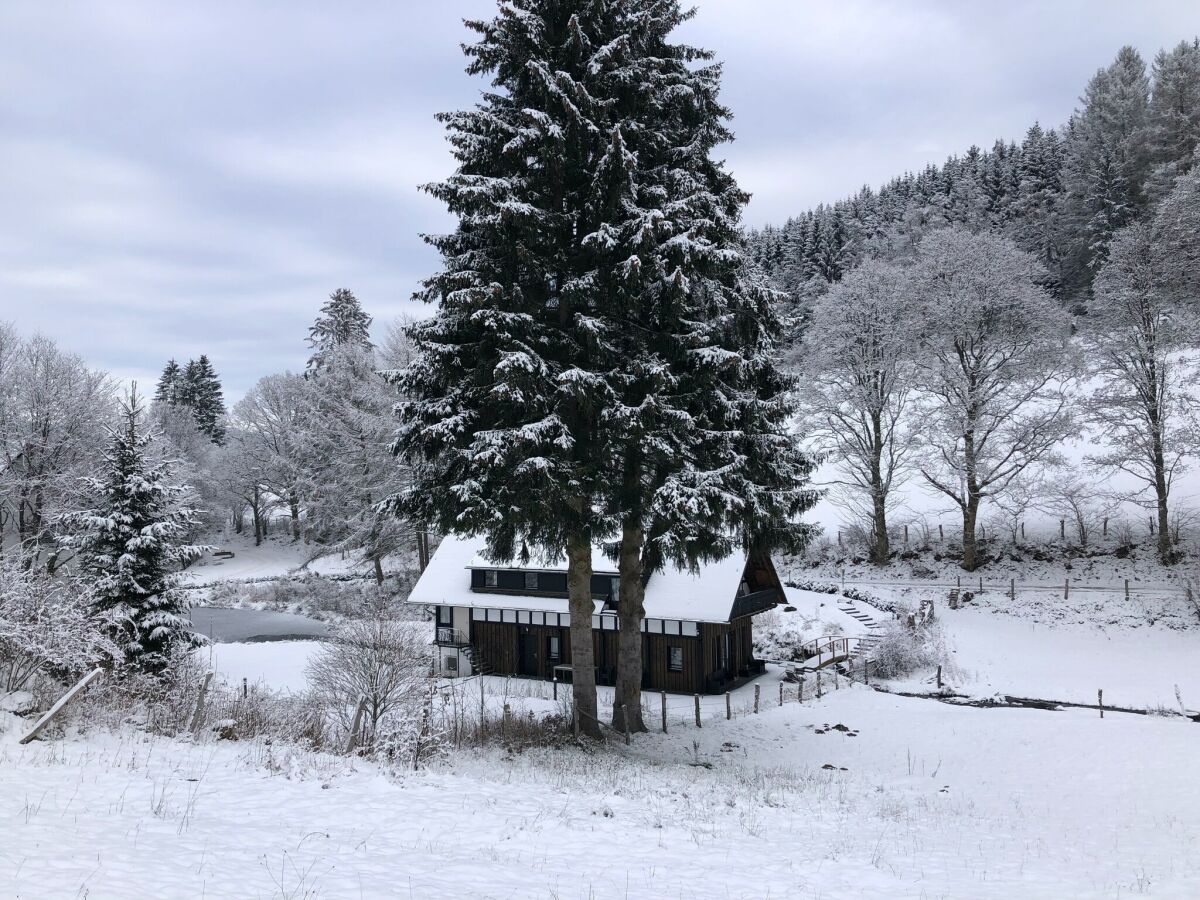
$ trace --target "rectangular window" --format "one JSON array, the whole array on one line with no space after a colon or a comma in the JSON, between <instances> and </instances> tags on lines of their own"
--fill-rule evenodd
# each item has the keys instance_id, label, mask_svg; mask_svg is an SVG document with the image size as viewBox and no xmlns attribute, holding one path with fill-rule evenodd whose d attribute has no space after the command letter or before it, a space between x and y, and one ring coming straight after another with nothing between
<instances>
[{"instance_id":1,"label":"rectangular window","mask_svg":"<svg viewBox=\"0 0 1200 900\"><path fill-rule=\"evenodd\" d=\"M538 578L538 573L534 572L524 572L524 584L526 590L537 591L539 587Z\"/></svg>"},{"instance_id":2,"label":"rectangular window","mask_svg":"<svg viewBox=\"0 0 1200 900\"><path fill-rule=\"evenodd\" d=\"M530 624L530 614L528 611L520 610L517 613L517 620L518 624Z\"/></svg>"},{"instance_id":3,"label":"rectangular window","mask_svg":"<svg viewBox=\"0 0 1200 900\"><path fill-rule=\"evenodd\" d=\"M600 615L602 630L617 630L617 617L614 615Z\"/></svg>"},{"instance_id":4,"label":"rectangular window","mask_svg":"<svg viewBox=\"0 0 1200 900\"><path fill-rule=\"evenodd\" d=\"M484 574L484 582L486 587L493 588L497 587L498 583L498 572L495 570L487 570Z\"/></svg>"},{"instance_id":5,"label":"rectangular window","mask_svg":"<svg viewBox=\"0 0 1200 900\"><path fill-rule=\"evenodd\" d=\"M480 608L472 608L472 621L487 621L487 610Z\"/></svg>"},{"instance_id":6,"label":"rectangular window","mask_svg":"<svg viewBox=\"0 0 1200 900\"><path fill-rule=\"evenodd\" d=\"M668 646L668 670L674 672L683 672L683 648L676 646Z\"/></svg>"},{"instance_id":7,"label":"rectangular window","mask_svg":"<svg viewBox=\"0 0 1200 900\"><path fill-rule=\"evenodd\" d=\"M452 655L445 657L445 667L448 672L458 672L458 661L457 656Z\"/></svg>"},{"instance_id":8,"label":"rectangular window","mask_svg":"<svg viewBox=\"0 0 1200 900\"><path fill-rule=\"evenodd\" d=\"M600 629L601 627L600 616L595 614L591 616L592 622L592 629Z\"/></svg>"},{"instance_id":9,"label":"rectangular window","mask_svg":"<svg viewBox=\"0 0 1200 900\"><path fill-rule=\"evenodd\" d=\"M532 612L530 615L531 624L539 626L543 625L544 623L545 614L541 612Z\"/></svg>"},{"instance_id":10,"label":"rectangular window","mask_svg":"<svg viewBox=\"0 0 1200 900\"><path fill-rule=\"evenodd\" d=\"M698 624L694 622L682 622L682 632L684 636L698 636Z\"/></svg>"},{"instance_id":11,"label":"rectangular window","mask_svg":"<svg viewBox=\"0 0 1200 900\"><path fill-rule=\"evenodd\" d=\"M505 623L516 623L516 612L513 610L503 610L502 615L502 621Z\"/></svg>"},{"instance_id":12,"label":"rectangular window","mask_svg":"<svg viewBox=\"0 0 1200 900\"><path fill-rule=\"evenodd\" d=\"M487 609L487 622L501 622L501 613L499 609Z\"/></svg>"},{"instance_id":13,"label":"rectangular window","mask_svg":"<svg viewBox=\"0 0 1200 900\"><path fill-rule=\"evenodd\" d=\"M647 619L646 622L647 628L647 632L653 634L663 634L663 621L660 619Z\"/></svg>"},{"instance_id":14,"label":"rectangular window","mask_svg":"<svg viewBox=\"0 0 1200 900\"><path fill-rule=\"evenodd\" d=\"M452 614L452 607L444 606L437 606L437 623L440 625L453 625Z\"/></svg>"},{"instance_id":15,"label":"rectangular window","mask_svg":"<svg viewBox=\"0 0 1200 900\"><path fill-rule=\"evenodd\" d=\"M561 613L558 616L558 627L570 627L570 615Z\"/></svg>"},{"instance_id":16,"label":"rectangular window","mask_svg":"<svg viewBox=\"0 0 1200 900\"><path fill-rule=\"evenodd\" d=\"M664 623L664 633L668 635L674 635L676 636L680 634L680 624L678 621L670 620L666 620Z\"/></svg>"},{"instance_id":17,"label":"rectangular window","mask_svg":"<svg viewBox=\"0 0 1200 900\"><path fill-rule=\"evenodd\" d=\"M561 658L561 642L559 636L550 636L548 639L548 656L550 660L557 661Z\"/></svg>"}]
</instances>

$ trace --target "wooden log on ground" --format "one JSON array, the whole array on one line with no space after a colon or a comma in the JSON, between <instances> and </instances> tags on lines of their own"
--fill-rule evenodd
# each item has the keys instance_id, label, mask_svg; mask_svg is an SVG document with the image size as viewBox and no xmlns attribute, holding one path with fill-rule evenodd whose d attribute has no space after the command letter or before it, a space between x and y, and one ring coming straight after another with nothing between
<instances>
[{"instance_id":1,"label":"wooden log on ground","mask_svg":"<svg viewBox=\"0 0 1200 900\"><path fill-rule=\"evenodd\" d=\"M20 745L25 745L36 739L41 732L61 711L71 700L101 674L102 669L96 668L86 675L63 695L35 724L33 728L19 741Z\"/></svg>"}]
</instances>

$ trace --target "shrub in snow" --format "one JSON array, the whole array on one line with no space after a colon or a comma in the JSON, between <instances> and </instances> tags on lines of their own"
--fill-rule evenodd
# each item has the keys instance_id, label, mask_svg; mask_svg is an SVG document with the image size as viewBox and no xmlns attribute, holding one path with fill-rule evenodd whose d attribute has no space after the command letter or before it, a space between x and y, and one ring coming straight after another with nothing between
<instances>
[{"instance_id":1,"label":"shrub in snow","mask_svg":"<svg viewBox=\"0 0 1200 900\"><path fill-rule=\"evenodd\" d=\"M18 561L0 557L0 693L20 690L41 674L64 680L73 679L102 660L118 654L116 646L102 633L101 622L90 610L91 594L85 585L74 579L48 575L42 568L27 568Z\"/></svg>"},{"instance_id":2,"label":"shrub in snow","mask_svg":"<svg viewBox=\"0 0 1200 900\"><path fill-rule=\"evenodd\" d=\"M926 669L941 665L945 668L952 665L941 629L936 623L910 628L894 621L881 630L878 642L871 651L871 673L880 678L900 678L922 669Z\"/></svg>"},{"instance_id":3,"label":"shrub in snow","mask_svg":"<svg viewBox=\"0 0 1200 900\"><path fill-rule=\"evenodd\" d=\"M402 622L381 615L371 619L346 623L339 628L332 639L324 644L307 668L307 678L321 707L348 733L360 698L366 700L361 729L361 744L370 747L381 737L392 746L411 738L413 729L422 729L425 716L423 709L429 694L431 662L428 643L417 631Z\"/></svg>"}]
</instances>

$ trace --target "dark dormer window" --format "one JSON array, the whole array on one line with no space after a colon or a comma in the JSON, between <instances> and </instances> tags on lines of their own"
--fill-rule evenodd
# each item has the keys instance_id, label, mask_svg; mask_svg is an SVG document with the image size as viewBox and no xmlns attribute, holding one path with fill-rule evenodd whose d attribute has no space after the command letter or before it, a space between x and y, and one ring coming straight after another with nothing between
<instances>
[{"instance_id":1,"label":"dark dormer window","mask_svg":"<svg viewBox=\"0 0 1200 900\"><path fill-rule=\"evenodd\" d=\"M498 572L495 570L486 570L484 574L484 579L485 587L494 588L498 586Z\"/></svg>"},{"instance_id":2,"label":"dark dormer window","mask_svg":"<svg viewBox=\"0 0 1200 900\"><path fill-rule=\"evenodd\" d=\"M538 591L538 573L534 572L524 572L524 585L526 590L534 591Z\"/></svg>"}]
</instances>

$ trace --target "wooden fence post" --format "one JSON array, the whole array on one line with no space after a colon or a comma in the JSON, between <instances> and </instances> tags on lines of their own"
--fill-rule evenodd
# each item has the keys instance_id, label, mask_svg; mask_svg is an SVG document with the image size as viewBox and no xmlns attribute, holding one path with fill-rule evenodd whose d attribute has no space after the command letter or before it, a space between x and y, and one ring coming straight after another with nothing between
<instances>
[{"instance_id":1,"label":"wooden fence post","mask_svg":"<svg viewBox=\"0 0 1200 900\"><path fill-rule=\"evenodd\" d=\"M1060 519L1060 538L1065 540L1065 519Z\"/></svg>"},{"instance_id":2,"label":"wooden fence post","mask_svg":"<svg viewBox=\"0 0 1200 900\"><path fill-rule=\"evenodd\" d=\"M1103 694L1103 690L1099 688L1098 693L1098 702L1100 717L1102 720L1104 717Z\"/></svg>"},{"instance_id":3,"label":"wooden fence post","mask_svg":"<svg viewBox=\"0 0 1200 900\"><path fill-rule=\"evenodd\" d=\"M1125 599L1128 601L1130 598L1130 592L1129 579L1125 579L1124 582Z\"/></svg>"},{"instance_id":4,"label":"wooden fence post","mask_svg":"<svg viewBox=\"0 0 1200 900\"><path fill-rule=\"evenodd\" d=\"M822 681L821 672L819 669L816 673L816 678L817 686L816 695L819 700L822 696Z\"/></svg>"},{"instance_id":5,"label":"wooden fence post","mask_svg":"<svg viewBox=\"0 0 1200 900\"><path fill-rule=\"evenodd\" d=\"M725 702L726 708L727 720L731 720L731 697L728 691L725 694Z\"/></svg>"},{"instance_id":6,"label":"wooden fence post","mask_svg":"<svg viewBox=\"0 0 1200 900\"><path fill-rule=\"evenodd\" d=\"M248 696L248 678L243 676L243 699L246 699Z\"/></svg>"},{"instance_id":7,"label":"wooden fence post","mask_svg":"<svg viewBox=\"0 0 1200 900\"><path fill-rule=\"evenodd\" d=\"M1064 599L1069 599L1069 578L1064 580Z\"/></svg>"},{"instance_id":8,"label":"wooden fence post","mask_svg":"<svg viewBox=\"0 0 1200 900\"><path fill-rule=\"evenodd\" d=\"M365 694L361 695L353 716L349 734L345 750L346 754L352 753L357 744L360 725L367 703L367 698Z\"/></svg>"},{"instance_id":9,"label":"wooden fence post","mask_svg":"<svg viewBox=\"0 0 1200 900\"><path fill-rule=\"evenodd\" d=\"M503 706L502 723L502 727L501 732L502 738L506 736L510 723L510 717L511 713L509 704L505 703Z\"/></svg>"},{"instance_id":10,"label":"wooden fence post","mask_svg":"<svg viewBox=\"0 0 1200 900\"><path fill-rule=\"evenodd\" d=\"M937 686L939 690L943 687L942 672L942 665L938 665L937 668L936 680Z\"/></svg>"},{"instance_id":11,"label":"wooden fence post","mask_svg":"<svg viewBox=\"0 0 1200 900\"><path fill-rule=\"evenodd\" d=\"M906 523L904 526L904 540L906 544L909 542L909 527Z\"/></svg>"},{"instance_id":12,"label":"wooden fence post","mask_svg":"<svg viewBox=\"0 0 1200 900\"><path fill-rule=\"evenodd\" d=\"M205 702L208 689L213 677L213 673L208 671L205 675L201 683L189 728L193 736L197 735L203 720Z\"/></svg>"},{"instance_id":13,"label":"wooden fence post","mask_svg":"<svg viewBox=\"0 0 1200 900\"><path fill-rule=\"evenodd\" d=\"M1015 577L1010 580L1010 600L1015 602Z\"/></svg>"},{"instance_id":14,"label":"wooden fence post","mask_svg":"<svg viewBox=\"0 0 1200 900\"><path fill-rule=\"evenodd\" d=\"M784 699L784 690L783 683L782 680L779 684L779 706L783 707Z\"/></svg>"},{"instance_id":15,"label":"wooden fence post","mask_svg":"<svg viewBox=\"0 0 1200 900\"><path fill-rule=\"evenodd\" d=\"M22 745L26 745L36 738L40 733L60 712L71 700L101 674L102 669L96 668L86 675L70 689L42 716L38 720L30 731L18 742Z\"/></svg>"},{"instance_id":16,"label":"wooden fence post","mask_svg":"<svg viewBox=\"0 0 1200 900\"><path fill-rule=\"evenodd\" d=\"M939 540L944 542L944 527L940 522L938 526L939 530Z\"/></svg>"},{"instance_id":17,"label":"wooden fence post","mask_svg":"<svg viewBox=\"0 0 1200 900\"><path fill-rule=\"evenodd\" d=\"M799 678L798 691L798 703L803 703L803 699L804 679L802 674Z\"/></svg>"},{"instance_id":18,"label":"wooden fence post","mask_svg":"<svg viewBox=\"0 0 1200 900\"><path fill-rule=\"evenodd\" d=\"M701 720L701 715L700 698L699 694L695 694L694 697L695 723L698 728L702 727Z\"/></svg>"},{"instance_id":19,"label":"wooden fence post","mask_svg":"<svg viewBox=\"0 0 1200 900\"><path fill-rule=\"evenodd\" d=\"M755 684L754 689L754 714L759 714L760 686L761 685Z\"/></svg>"},{"instance_id":20,"label":"wooden fence post","mask_svg":"<svg viewBox=\"0 0 1200 900\"><path fill-rule=\"evenodd\" d=\"M665 690L661 692L661 707L662 729L664 734L668 733L667 710L667 696Z\"/></svg>"}]
</instances>

